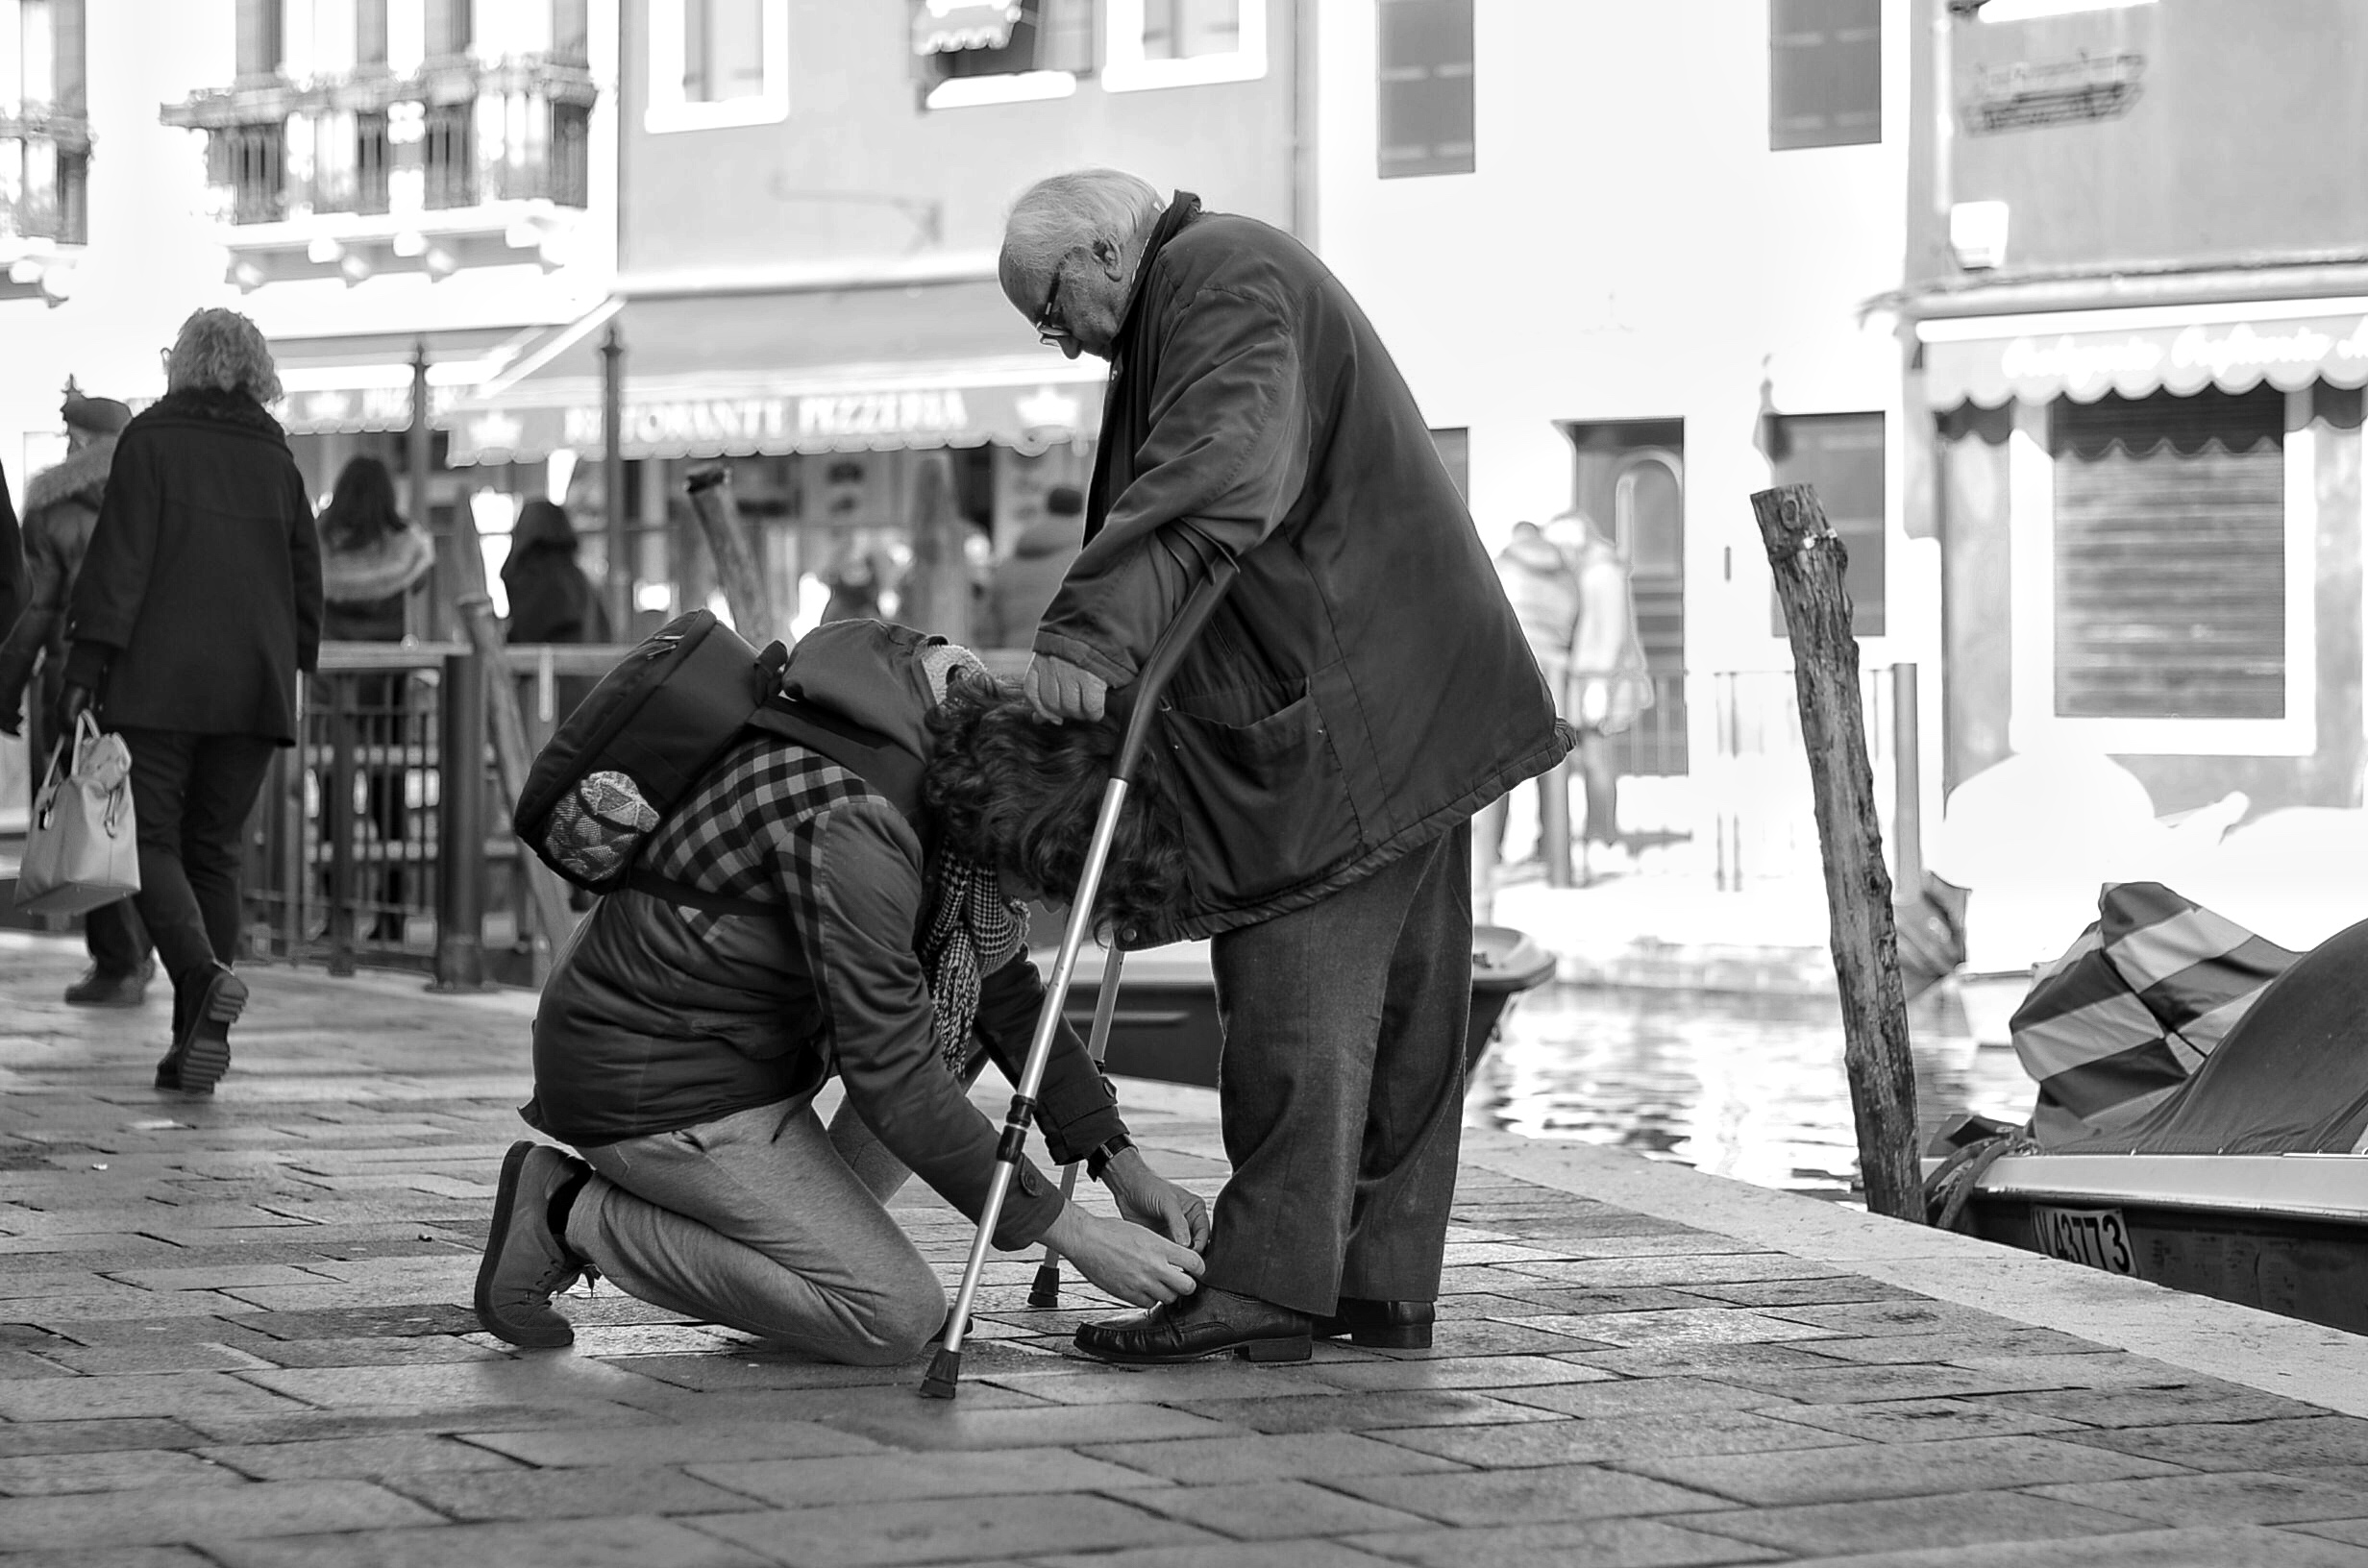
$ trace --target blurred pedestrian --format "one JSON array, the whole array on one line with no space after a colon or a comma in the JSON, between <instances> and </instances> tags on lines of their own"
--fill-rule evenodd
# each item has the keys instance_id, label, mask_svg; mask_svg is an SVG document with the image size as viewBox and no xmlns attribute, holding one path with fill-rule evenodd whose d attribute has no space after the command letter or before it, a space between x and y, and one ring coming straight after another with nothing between
<instances>
[{"instance_id":1,"label":"blurred pedestrian","mask_svg":"<svg viewBox=\"0 0 2368 1568\"><path fill-rule=\"evenodd\" d=\"M62 734L58 721L67 655L65 628L68 600L96 525L119 434L132 418L131 408L116 400L86 397L70 383L60 414L67 431L67 459L35 477L27 486L23 518L27 600L0 647L0 730L14 736L23 724L22 706L29 684L35 693L29 749L37 792L48 752ZM90 910L84 918L85 942L92 967L63 992L71 1005L128 1007L142 1005L155 967L146 934L131 899Z\"/></svg>"},{"instance_id":2,"label":"blurred pedestrian","mask_svg":"<svg viewBox=\"0 0 2368 1568\"><path fill-rule=\"evenodd\" d=\"M1072 486L1056 486L1046 493L1043 517L1019 534L1011 554L993 568L980 610L980 631L975 644L986 649L1026 648L1083 543L1083 493Z\"/></svg>"},{"instance_id":3,"label":"blurred pedestrian","mask_svg":"<svg viewBox=\"0 0 2368 1568\"><path fill-rule=\"evenodd\" d=\"M399 644L406 636L408 600L433 567L434 551L429 537L410 525L398 506L392 473L382 459L361 453L343 465L318 521L324 597L324 637L337 641ZM354 727L335 743L396 758L404 755L409 675L382 670L342 676L353 684L343 721ZM382 845L400 845L407 838L406 767L399 763L364 766L366 819ZM406 864L399 853L370 859L372 885L365 890L365 901L375 906L369 931L375 939L401 942L405 929Z\"/></svg>"},{"instance_id":4,"label":"blurred pedestrian","mask_svg":"<svg viewBox=\"0 0 2368 1568\"><path fill-rule=\"evenodd\" d=\"M1077 1331L1078 1347L1103 1360L1154 1364L1239 1351L1267 1361L1305 1359L1312 1335L1406 1348L1429 1344L1459 1146L1471 970L1468 817L1478 805L1556 764L1570 746L1494 571L1412 395L1372 327L1337 279L1290 234L1107 169L1041 181L1013 207L999 260L1002 292L1049 346L1112 361L1082 550L1037 630L1025 691L1042 713L1060 721L1099 719L1111 688L1128 685L1195 584L1219 558L1239 562L1241 578L1183 660L1163 701L1158 759L1182 798L1195 887L1122 938L1129 947L1207 935L1225 1036L1220 1105L1232 1175L1219 1200L1204 1283L1181 1303Z\"/></svg>"},{"instance_id":5,"label":"blurred pedestrian","mask_svg":"<svg viewBox=\"0 0 2368 1568\"><path fill-rule=\"evenodd\" d=\"M1496 571L1559 713L1567 720L1566 689L1580 609L1580 583L1573 562L1533 521L1517 521L1508 543L1495 558ZM1567 757L1538 776L1540 814L1539 855L1550 885L1565 886L1570 879L1569 761ZM1502 852L1511 797L1501 796L1482 808L1474 820L1474 918L1492 919L1494 894L1500 880Z\"/></svg>"},{"instance_id":6,"label":"blurred pedestrian","mask_svg":"<svg viewBox=\"0 0 2368 1568\"><path fill-rule=\"evenodd\" d=\"M18 515L13 503L4 469L0 469L0 612L12 626L27 597L26 572Z\"/></svg>"},{"instance_id":7,"label":"blurred pedestrian","mask_svg":"<svg viewBox=\"0 0 2368 1568\"><path fill-rule=\"evenodd\" d=\"M1565 710L1579 731L1578 759L1587 797L1582 851L1588 880L1606 870L1628 870L1634 859L1618 827L1616 802L1618 769L1612 738L1626 731L1656 700L1638 627L1630 571L1615 544L1588 514L1575 509L1558 515L1546 531L1570 558L1579 581L1580 606Z\"/></svg>"},{"instance_id":8,"label":"blurred pedestrian","mask_svg":"<svg viewBox=\"0 0 2368 1568\"><path fill-rule=\"evenodd\" d=\"M322 612L320 559L310 504L283 430L263 406L282 393L268 346L251 320L215 307L192 313L166 353L166 394L123 429L89 546L69 599L62 723L92 709L130 745L141 885L136 904L175 989L172 1044L156 1072L157 1088L209 1093L230 1064L229 1031L246 1006L247 987L232 968L239 942L240 833L276 748L296 743L297 677L316 665Z\"/></svg>"},{"instance_id":9,"label":"blurred pedestrian","mask_svg":"<svg viewBox=\"0 0 2368 1568\"><path fill-rule=\"evenodd\" d=\"M607 642L610 632L606 611L578 559L579 538L563 504L539 497L524 503L510 536L509 553L500 572L509 603L506 641L511 644L576 644Z\"/></svg>"},{"instance_id":10,"label":"blurred pedestrian","mask_svg":"<svg viewBox=\"0 0 2368 1568\"><path fill-rule=\"evenodd\" d=\"M880 619L883 615L882 598L886 576L876 554L867 549L850 548L824 579L829 594L821 620L826 624L853 619Z\"/></svg>"}]
</instances>

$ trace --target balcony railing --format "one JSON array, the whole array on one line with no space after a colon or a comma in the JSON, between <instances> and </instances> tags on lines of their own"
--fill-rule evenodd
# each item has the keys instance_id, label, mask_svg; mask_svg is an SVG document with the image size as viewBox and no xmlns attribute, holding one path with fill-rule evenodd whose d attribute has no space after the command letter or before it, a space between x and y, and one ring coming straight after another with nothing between
<instances>
[{"instance_id":1,"label":"balcony railing","mask_svg":"<svg viewBox=\"0 0 2368 1568\"><path fill-rule=\"evenodd\" d=\"M88 153L90 142L86 123L75 117L31 112L15 116L0 115L0 238L47 240L71 245L86 244Z\"/></svg>"}]
</instances>

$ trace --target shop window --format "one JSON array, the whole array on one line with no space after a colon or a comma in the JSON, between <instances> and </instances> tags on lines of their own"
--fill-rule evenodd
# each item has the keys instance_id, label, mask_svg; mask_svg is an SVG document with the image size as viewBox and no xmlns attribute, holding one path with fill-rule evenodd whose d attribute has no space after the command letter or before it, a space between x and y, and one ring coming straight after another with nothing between
<instances>
[{"instance_id":1,"label":"shop window","mask_svg":"<svg viewBox=\"0 0 2368 1568\"><path fill-rule=\"evenodd\" d=\"M1469 500L1469 432L1468 428L1432 429L1429 433L1443 464L1447 470L1459 493L1468 504Z\"/></svg>"},{"instance_id":2,"label":"shop window","mask_svg":"<svg viewBox=\"0 0 2368 1568\"><path fill-rule=\"evenodd\" d=\"M1108 0L1109 46L1101 80L1106 90L1122 91L1255 80L1267 74L1267 0Z\"/></svg>"},{"instance_id":3,"label":"shop window","mask_svg":"<svg viewBox=\"0 0 2368 1568\"><path fill-rule=\"evenodd\" d=\"M1378 173L1383 178L1471 173L1475 168L1475 60L1472 0L1378 0Z\"/></svg>"},{"instance_id":4,"label":"shop window","mask_svg":"<svg viewBox=\"0 0 2368 1568\"><path fill-rule=\"evenodd\" d=\"M1878 143L1882 140L1881 0L1770 0L1770 102L1769 143L1771 150Z\"/></svg>"},{"instance_id":5,"label":"shop window","mask_svg":"<svg viewBox=\"0 0 2368 1568\"><path fill-rule=\"evenodd\" d=\"M2055 502L2055 713L2065 718L2280 719L2285 699L2283 394L2266 385L2241 397L2209 391L2192 397L2104 398L2092 404L2059 401L2051 421Z\"/></svg>"},{"instance_id":6,"label":"shop window","mask_svg":"<svg viewBox=\"0 0 2368 1568\"><path fill-rule=\"evenodd\" d=\"M645 116L645 128L654 133L777 123L788 113L788 0L648 0L649 105Z\"/></svg>"},{"instance_id":7,"label":"shop window","mask_svg":"<svg viewBox=\"0 0 2368 1568\"><path fill-rule=\"evenodd\" d=\"M1862 639L1886 634L1885 421L1881 412L1805 416L1769 416L1767 438L1775 484L1813 484L1820 503L1846 551L1844 586L1853 605L1852 629ZM1788 634L1780 601L1771 603L1771 634L1782 639Z\"/></svg>"},{"instance_id":8,"label":"shop window","mask_svg":"<svg viewBox=\"0 0 2368 1568\"><path fill-rule=\"evenodd\" d=\"M1092 71L1095 54L1095 0L1019 0L1019 4L939 3L912 0L914 61L925 107L933 110L1065 97L1073 94L1078 75Z\"/></svg>"}]
</instances>

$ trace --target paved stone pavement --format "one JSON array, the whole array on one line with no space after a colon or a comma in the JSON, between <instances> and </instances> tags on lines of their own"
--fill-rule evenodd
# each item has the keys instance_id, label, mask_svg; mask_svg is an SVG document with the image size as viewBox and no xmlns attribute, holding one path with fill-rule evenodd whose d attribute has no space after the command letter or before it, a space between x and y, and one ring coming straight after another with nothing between
<instances>
[{"instance_id":1,"label":"paved stone pavement","mask_svg":"<svg viewBox=\"0 0 2368 1568\"><path fill-rule=\"evenodd\" d=\"M1801 1561L1932 1565L2368 1565L2368 1421L1904 1287L1765 1239L1769 1216L1816 1207L1625 1159L1577 1180L1549 1145L1486 1139L1463 1171L1438 1350L1412 1356L1326 1346L1305 1366L1112 1370L1066 1354L1071 1326L1104 1309L1073 1282L1063 1311L1024 1308L1031 1259L998 1262L956 1404L916 1399L919 1364L880 1372L805 1363L602 1289L568 1303L580 1334L573 1352L514 1354L478 1332L466 1304L500 1153L517 1136L530 996L430 997L410 979L260 969L232 1071L212 1100L161 1095L147 1088L166 1012L76 1013L55 999L80 960L65 943L0 935L0 1568L248 1568L477 1564L640 1568L987 1562L1081 1568L1662 1565ZM1144 1086L1133 1119L1156 1164L1209 1190L1221 1180L1210 1095ZM1653 1181L1753 1208L1759 1241L1651 1213ZM950 1210L917 1194L902 1215L951 1279L969 1233Z\"/></svg>"}]
</instances>

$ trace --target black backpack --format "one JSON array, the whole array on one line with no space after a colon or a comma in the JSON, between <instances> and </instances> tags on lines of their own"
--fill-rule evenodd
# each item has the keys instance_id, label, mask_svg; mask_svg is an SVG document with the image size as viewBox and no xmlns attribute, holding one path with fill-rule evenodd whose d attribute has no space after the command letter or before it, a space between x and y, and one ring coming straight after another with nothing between
<instances>
[{"instance_id":1,"label":"black backpack","mask_svg":"<svg viewBox=\"0 0 2368 1568\"><path fill-rule=\"evenodd\" d=\"M670 814L730 746L752 729L805 746L853 772L911 819L920 811L922 760L876 732L785 695L779 689L788 651L777 641L761 652L703 608L671 621L610 671L537 753L512 815L512 829L553 870L574 885L601 894L629 888L720 914L774 915L777 907L708 893L660 876L637 865L639 853Z\"/></svg>"}]
</instances>

